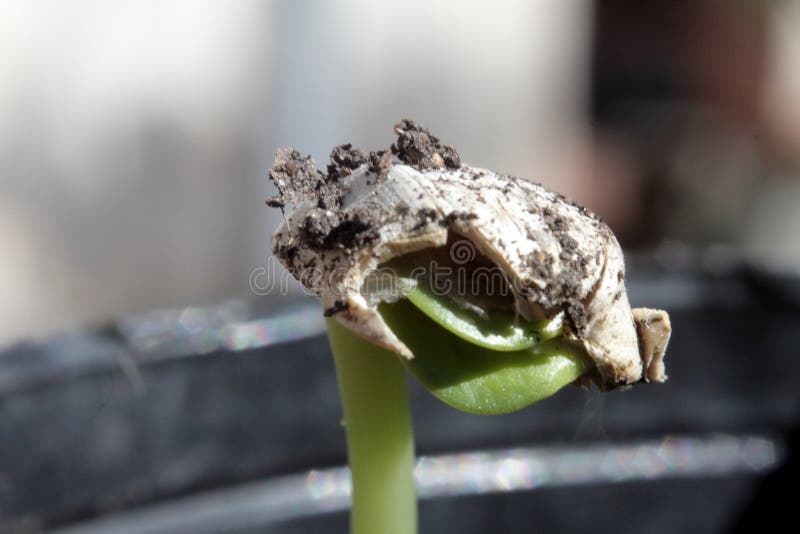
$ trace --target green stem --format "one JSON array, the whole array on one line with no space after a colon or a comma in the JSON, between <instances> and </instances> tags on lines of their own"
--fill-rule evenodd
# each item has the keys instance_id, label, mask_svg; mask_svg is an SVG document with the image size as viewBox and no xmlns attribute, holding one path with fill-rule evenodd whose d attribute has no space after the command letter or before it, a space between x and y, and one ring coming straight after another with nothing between
<instances>
[{"instance_id":1,"label":"green stem","mask_svg":"<svg viewBox=\"0 0 800 534\"><path fill-rule=\"evenodd\" d=\"M414 477L414 444L405 370L396 355L360 338L329 318L328 323L329 338L333 353L344 416L352 483L351 534L414 534L417 529L417 510Z\"/></svg>"}]
</instances>

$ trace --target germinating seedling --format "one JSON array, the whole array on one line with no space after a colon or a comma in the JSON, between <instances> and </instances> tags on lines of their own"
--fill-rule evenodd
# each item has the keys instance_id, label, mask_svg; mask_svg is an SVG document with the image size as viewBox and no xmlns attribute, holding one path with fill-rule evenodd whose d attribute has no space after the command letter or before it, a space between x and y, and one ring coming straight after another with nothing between
<instances>
[{"instance_id":1,"label":"germinating seedling","mask_svg":"<svg viewBox=\"0 0 800 534\"><path fill-rule=\"evenodd\" d=\"M534 183L461 164L458 153L410 120L396 125L397 140L389 149L366 154L348 144L334 148L326 174L318 170L311 159L292 149L279 149L270 175L279 192L267 204L289 211L273 237L273 252L296 278L319 295L326 315L343 407L353 484L351 526L353 534L416 532L416 504L413 475L414 451L405 369L440 400L460 410L478 414L501 414L518 410L550 395L569 383L595 384L605 390L638 382L664 382L663 358L670 333L669 316L661 310L630 308L624 286L624 263L619 245L607 226L586 210ZM503 276L500 288L477 282L480 269L493 269ZM448 270L451 284L445 290L436 282L441 262ZM374 277L387 271L392 292L378 286ZM468 257L454 252L456 243L472 247Z\"/></svg>"}]
</instances>

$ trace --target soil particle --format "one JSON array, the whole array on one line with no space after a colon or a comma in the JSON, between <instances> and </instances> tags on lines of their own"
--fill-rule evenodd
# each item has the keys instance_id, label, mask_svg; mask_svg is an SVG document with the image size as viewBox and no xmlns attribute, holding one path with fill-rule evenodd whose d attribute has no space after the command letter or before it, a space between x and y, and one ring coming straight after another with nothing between
<instances>
[{"instance_id":1,"label":"soil particle","mask_svg":"<svg viewBox=\"0 0 800 534\"><path fill-rule=\"evenodd\" d=\"M451 227L455 222L460 221L467 221L474 220L478 218L478 214L471 212L459 211L455 211L450 213L441 220L439 222L440 225L447 228Z\"/></svg>"},{"instance_id":2,"label":"soil particle","mask_svg":"<svg viewBox=\"0 0 800 534\"><path fill-rule=\"evenodd\" d=\"M330 233L342 223L341 216L337 213L330 210L315 208L308 213L300 225L300 234L306 243L316 248L323 248L326 241Z\"/></svg>"},{"instance_id":3,"label":"soil particle","mask_svg":"<svg viewBox=\"0 0 800 534\"><path fill-rule=\"evenodd\" d=\"M575 271L567 270L556 274L546 285L542 292L542 305L553 310L563 309L572 330L578 335L582 335L586 325L585 307L579 296L579 291L581 279Z\"/></svg>"},{"instance_id":4,"label":"soil particle","mask_svg":"<svg viewBox=\"0 0 800 534\"><path fill-rule=\"evenodd\" d=\"M438 212L433 209L427 208L422 208L417 211L415 215L416 219L415 223L411 229L413 230L417 230L422 228L428 224L434 221L438 218Z\"/></svg>"},{"instance_id":5,"label":"soil particle","mask_svg":"<svg viewBox=\"0 0 800 534\"><path fill-rule=\"evenodd\" d=\"M382 215L380 209L376 206L367 205L347 212L339 224L330 230L323 243L324 248L355 248L370 243L377 237L382 221Z\"/></svg>"},{"instance_id":6,"label":"soil particle","mask_svg":"<svg viewBox=\"0 0 800 534\"><path fill-rule=\"evenodd\" d=\"M269 206L282 208L286 205L310 199L315 200L320 207L332 207L338 203L338 198L332 196L325 186L326 178L316 167L312 159L309 155L304 156L297 150L290 148L278 148L272 168L269 172L269 176L278 190L279 194L266 200ZM324 188L327 191L321 192Z\"/></svg>"},{"instance_id":7,"label":"soil particle","mask_svg":"<svg viewBox=\"0 0 800 534\"><path fill-rule=\"evenodd\" d=\"M337 300L331 307L324 310L322 315L325 317L330 317L340 312L348 309L348 305L346 301L342 300Z\"/></svg>"},{"instance_id":8,"label":"soil particle","mask_svg":"<svg viewBox=\"0 0 800 534\"><path fill-rule=\"evenodd\" d=\"M570 325L574 332L579 335L583 333L586 324L585 305L580 299L581 285L583 280L587 275L588 261L578 252L578 242L569 235L567 221L552 208L546 207L540 213L549 229L558 242L560 247L559 259L561 264L561 271L554 275L550 269L543 269L543 264L539 262L533 263L535 272L545 274L546 270L550 270L550 276L543 278L548 281L542 292L541 304L550 309L563 309Z\"/></svg>"},{"instance_id":9,"label":"soil particle","mask_svg":"<svg viewBox=\"0 0 800 534\"><path fill-rule=\"evenodd\" d=\"M286 260L288 264L293 265L298 252L297 246L281 244L275 251L275 255Z\"/></svg>"},{"instance_id":10,"label":"soil particle","mask_svg":"<svg viewBox=\"0 0 800 534\"><path fill-rule=\"evenodd\" d=\"M330 161L327 167L328 173L328 180L337 180L352 173L351 172L367 162L367 157L363 151L352 147L352 144L348 143L335 147L330 154Z\"/></svg>"},{"instance_id":11,"label":"soil particle","mask_svg":"<svg viewBox=\"0 0 800 534\"><path fill-rule=\"evenodd\" d=\"M447 168L456 169L460 168L461 164L460 157L456 150L452 146L448 145L444 145L439 149L439 153L443 159L444 163Z\"/></svg>"},{"instance_id":12,"label":"soil particle","mask_svg":"<svg viewBox=\"0 0 800 534\"><path fill-rule=\"evenodd\" d=\"M539 250L535 250L528 255L528 262L537 277L542 280L547 280L551 278L553 274L554 257Z\"/></svg>"},{"instance_id":13,"label":"soil particle","mask_svg":"<svg viewBox=\"0 0 800 534\"><path fill-rule=\"evenodd\" d=\"M395 131L398 136L396 142L392 145L391 150L401 161L420 170L424 170L447 167L453 169L460 168L460 157L452 146L444 146L440 143L439 139L413 121L405 119L395 126Z\"/></svg>"},{"instance_id":14,"label":"soil particle","mask_svg":"<svg viewBox=\"0 0 800 534\"><path fill-rule=\"evenodd\" d=\"M388 173L393 165L392 158L392 154L390 149L370 152L369 159L369 170L377 175L376 183L379 183Z\"/></svg>"}]
</instances>

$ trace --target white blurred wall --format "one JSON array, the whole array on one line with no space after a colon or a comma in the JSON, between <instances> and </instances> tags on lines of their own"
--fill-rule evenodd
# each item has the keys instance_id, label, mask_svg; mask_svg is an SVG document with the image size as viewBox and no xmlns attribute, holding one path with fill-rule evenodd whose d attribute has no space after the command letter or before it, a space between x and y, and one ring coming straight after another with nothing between
<instances>
[{"instance_id":1,"label":"white blurred wall","mask_svg":"<svg viewBox=\"0 0 800 534\"><path fill-rule=\"evenodd\" d=\"M243 236L245 206L256 184L254 158L268 100L265 72L270 46L268 9L256 2L171 1L105 2L101 1L37 2L25 0L4 3L0 10L0 292L0 343L69 326L96 322L129 311L215 299L241 288L238 279L247 275L241 251L249 245Z\"/></svg>"},{"instance_id":2,"label":"white blurred wall","mask_svg":"<svg viewBox=\"0 0 800 534\"><path fill-rule=\"evenodd\" d=\"M800 1L776 2L772 7L770 43L771 58L763 99L764 112L776 138L781 139L782 160L783 164L775 169L769 182L755 199L742 233L743 249L753 261L781 271L800 274Z\"/></svg>"}]
</instances>

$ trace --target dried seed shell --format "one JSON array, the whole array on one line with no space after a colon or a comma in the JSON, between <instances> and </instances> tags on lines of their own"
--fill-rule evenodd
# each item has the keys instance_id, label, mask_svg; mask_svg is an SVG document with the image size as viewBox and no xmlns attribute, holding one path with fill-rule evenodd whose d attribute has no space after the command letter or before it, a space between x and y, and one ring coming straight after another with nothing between
<instances>
[{"instance_id":1,"label":"dried seed shell","mask_svg":"<svg viewBox=\"0 0 800 534\"><path fill-rule=\"evenodd\" d=\"M512 290L514 311L529 321L547 318L565 312L565 335L583 346L598 368L595 379L604 389L641 381L665 381L663 357L670 334L668 314L660 310L630 309L624 283L625 269L621 247L607 225L589 211L534 183L488 170L461 165L457 152L409 120L397 125L398 141L390 148L396 160L385 151L366 156L347 144L334 149L327 175L317 170L310 159L290 149L280 149L270 175L279 190L279 196L268 202L275 206L295 205L273 236L273 251L290 272L307 287L317 291L326 313L354 332L409 359L414 355L384 322L374 302L370 302L361 291L367 277L386 262L403 255L446 245L455 236L472 244L477 251L500 269Z\"/></svg>"}]
</instances>

